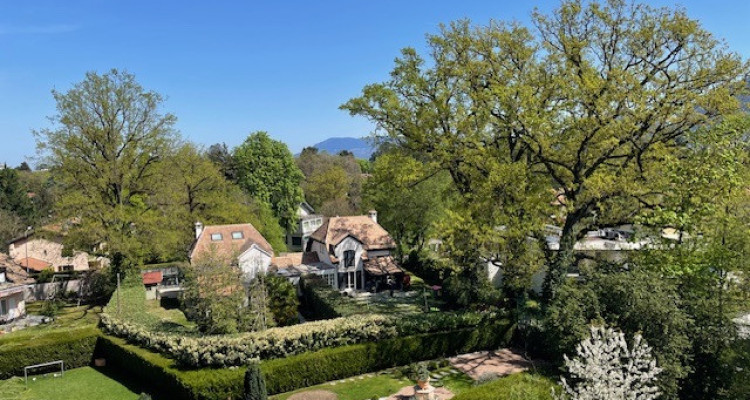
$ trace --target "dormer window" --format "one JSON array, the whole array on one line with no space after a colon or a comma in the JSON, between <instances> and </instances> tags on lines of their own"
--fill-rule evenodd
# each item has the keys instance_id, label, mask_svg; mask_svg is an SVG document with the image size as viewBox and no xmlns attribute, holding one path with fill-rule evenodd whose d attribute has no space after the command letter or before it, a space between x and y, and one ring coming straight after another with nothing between
<instances>
[{"instance_id":1,"label":"dormer window","mask_svg":"<svg viewBox=\"0 0 750 400\"><path fill-rule=\"evenodd\" d=\"M214 241L221 241L223 238L221 233L212 233L211 236L211 240Z\"/></svg>"},{"instance_id":2,"label":"dormer window","mask_svg":"<svg viewBox=\"0 0 750 400\"><path fill-rule=\"evenodd\" d=\"M234 231L236 232L232 232L232 239L243 239L244 237L243 232L239 231Z\"/></svg>"}]
</instances>

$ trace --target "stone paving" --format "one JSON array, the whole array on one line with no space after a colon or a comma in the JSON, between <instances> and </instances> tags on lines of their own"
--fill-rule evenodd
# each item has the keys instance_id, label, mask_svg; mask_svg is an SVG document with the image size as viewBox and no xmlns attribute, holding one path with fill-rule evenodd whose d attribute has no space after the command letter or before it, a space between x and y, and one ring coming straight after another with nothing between
<instances>
[{"instance_id":1,"label":"stone paving","mask_svg":"<svg viewBox=\"0 0 750 400\"><path fill-rule=\"evenodd\" d=\"M476 380L483 375L488 374L494 374L498 376L502 376L524 371L532 366L531 362L524 358L519 352L509 349L503 349L495 351L485 351L465 354L450 358L449 361L453 367Z\"/></svg>"}]
</instances>

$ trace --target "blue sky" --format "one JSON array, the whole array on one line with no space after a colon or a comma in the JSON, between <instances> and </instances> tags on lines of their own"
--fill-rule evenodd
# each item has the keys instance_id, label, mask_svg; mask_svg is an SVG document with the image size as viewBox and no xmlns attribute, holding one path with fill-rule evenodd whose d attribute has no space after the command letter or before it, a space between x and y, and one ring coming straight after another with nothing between
<instances>
[{"instance_id":1,"label":"blue sky","mask_svg":"<svg viewBox=\"0 0 750 400\"><path fill-rule=\"evenodd\" d=\"M20 1L0 0L0 161L13 166L35 155L35 142L30 130L51 126L46 117L56 112L50 89L64 91L83 78L86 71L105 71L115 67L134 73L141 84L168 97L164 108L178 117L177 127L185 138L206 146L220 141L235 147L253 130L266 130L274 137L287 143L292 152L333 136L366 136L372 129L369 123L337 109L340 104L359 94L365 84L386 80L400 49L408 45L423 50L425 34L437 32L438 24L469 17L476 24L486 24L490 19L527 21L535 5L546 12L556 6L558 1L410 1L406 0L253 2L247 1L133 1L85 0ZM731 49L750 57L750 1L651 1L661 6L679 4L717 36L726 39Z\"/></svg>"}]
</instances>

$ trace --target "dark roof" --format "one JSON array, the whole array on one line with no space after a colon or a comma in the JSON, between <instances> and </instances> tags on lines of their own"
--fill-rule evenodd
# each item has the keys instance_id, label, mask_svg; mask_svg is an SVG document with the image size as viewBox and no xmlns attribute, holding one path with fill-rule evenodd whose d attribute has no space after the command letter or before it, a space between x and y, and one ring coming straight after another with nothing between
<instances>
[{"instance_id":1,"label":"dark roof","mask_svg":"<svg viewBox=\"0 0 750 400\"><path fill-rule=\"evenodd\" d=\"M396 247L394 240L393 240L385 229L368 216L348 216L344 217L334 217L326 219L324 222L310 237L315 240L325 244L327 248L338 245L344 239L349 236L354 238L362 243L365 250L392 249Z\"/></svg>"},{"instance_id":2,"label":"dark roof","mask_svg":"<svg viewBox=\"0 0 750 400\"><path fill-rule=\"evenodd\" d=\"M364 270L373 275L380 276L391 274L391 275L404 272L397 264L392 256L385 256L381 257L377 257L363 261Z\"/></svg>"},{"instance_id":3,"label":"dark roof","mask_svg":"<svg viewBox=\"0 0 750 400\"><path fill-rule=\"evenodd\" d=\"M206 226L198 238L194 243L190 253L191 259L201 254L207 253L211 251L216 251L222 255L238 256L254 245L273 256L273 248L253 225L249 223L243 224L220 225ZM232 235L235 232L242 232L242 238L234 239ZM221 240L212 240L213 234L221 234Z\"/></svg>"}]
</instances>

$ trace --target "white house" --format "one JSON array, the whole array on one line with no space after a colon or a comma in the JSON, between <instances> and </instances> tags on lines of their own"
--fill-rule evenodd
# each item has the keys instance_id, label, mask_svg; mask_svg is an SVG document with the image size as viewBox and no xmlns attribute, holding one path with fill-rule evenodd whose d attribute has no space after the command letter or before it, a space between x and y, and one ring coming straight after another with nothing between
<instances>
[{"instance_id":1,"label":"white house","mask_svg":"<svg viewBox=\"0 0 750 400\"><path fill-rule=\"evenodd\" d=\"M24 269L7 255L0 252L0 324L12 321L26 315L25 304L26 285L34 282L34 280L29 278Z\"/></svg>"},{"instance_id":2,"label":"white house","mask_svg":"<svg viewBox=\"0 0 750 400\"><path fill-rule=\"evenodd\" d=\"M189 253L190 262L192 263L204 256L215 255L226 258L226 261L236 265L242 270L246 281L250 281L260 272L266 273L274 254L271 246L255 227L249 223L240 224L203 226L201 222L196 222L195 227L196 239Z\"/></svg>"},{"instance_id":3,"label":"white house","mask_svg":"<svg viewBox=\"0 0 750 400\"><path fill-rule=\"evenodd\" d=\"M297 252L302 251L306 248L310 235L322 225L324 217L322 215L316 214L314 210L308 203L304 202L299 205L297 212L299 223L296 231L287 234L286 239L286 243L289 250Z\"/></svg>"},{"instance_id":4,"label":"white house","mask_svg":"<svg viewBox=\"0 0 750 400\"><path fill-rule=\"evenodd\" d=\"M396 282L401 282L404 272L397 264L391 253L395 250L396 244L385 229L377 223L377 214L374 210L369 212L367 216L332 217L324 221L322 226L311 235L306 251L316 253L319 261L325 264L336 267L336 275L330 278L329 283L338 290L366 290L377 289L385 286L388 276Z\"/></svg>"}]
</instances>

